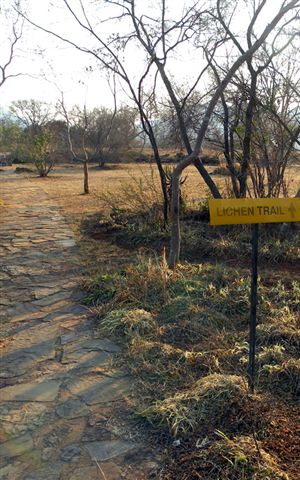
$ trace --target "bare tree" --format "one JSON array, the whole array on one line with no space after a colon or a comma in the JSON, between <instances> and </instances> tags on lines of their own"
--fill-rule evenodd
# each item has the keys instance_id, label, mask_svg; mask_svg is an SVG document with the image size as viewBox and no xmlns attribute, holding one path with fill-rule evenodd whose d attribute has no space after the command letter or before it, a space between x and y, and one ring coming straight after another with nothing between
<instances>
[{"instance_id":1,"label":"bare tree","mask_svg":"<svg viewBox=\"0 0 300 480\"><path fill-rule=\"evenodd\" d=\"M225 159L231 176L232 188L236 197L242 197L247 194L261 197L270 196L277 196L281 193L287 194L284 175L288 162L293 155L294 147L300 133L298 116L299 110L297 98L299 94L299 67L295 54L291 57L292 52L296 52L294 47L290 48L296 36L294 32L288 36L283 32L280 48L274 49L274 39L270 47L266 44L262 46L262 50L256 61L255 68L251 61L247 62L249 73L242 71L235 75L227 92L221 95L221 102L223 109L222 117L224 141L223 146ZM220 78L216 66L212 65L216 81L220 84ZM277 32L275 39L279 36L283 29L281 27ZM248 177L252 182L252 190L247 183Z\"/></svg>"},{"instance_id":2,"label":"bare tree","mask_svg":"<svg viewBox=\"0 0 300 480\"><path fill-rule=\"evenodd\" d=\"M12 113L30 133L34 134L39 132L41 128L45 126L49 121L53 119L53 114L51 111L51 105L45 102L33 99L25 100L19 100L12 102L10 106L10 110Z\"/></svg>"},{"instance_id":3,"label":"bare tree","mask_svg":"<svg viewBox=\"0 0 300 480\"><path fill-rule=\"evenodd\" d=\"M169 263L170 267L174 268L179 259L180 251L180 235L179 202L180 180L182 173L198 156L201 150L203 141L211 118L215 108L221 96L225 91L229 83L235 74L244 63L251 60L255 54L278 25L283 20L287 14L291 13L294 20L298 20L299 16L300 2L296 0L284 1L278 11L267 25L257 37L254 32L254 26L264 5L266 4L266 0L262 0L254 12L247 29L246 35L247 39L250 37L256 40L247 45L232 64L227 72L223 77L211 98L206 110L204 118L200 127L195 145L192 153L189 155L178 164L173 173L171 214L172 218L171 241L169 257ZM222 14L219 8L218 13L219 20L223 22ZM217 1L218 6L221 1Z\"/></svg>"},{"instance_id":4,"label":"bare tree","mask_svg":"<svg viewBox=\"0 0 300 480\"><path fill-rule=\"evenodd\" d=\"M251 140L251 154L249 170L249 176L251 181L253 194L258 197L277 197L281 195L287 196L288 192L285 175L286 169L290 163L299 157L295 146L300 144L299 99L300 89L299 66L297 60L293 59L287 54L287 66L283 65L285 59L281 59L280 71L274 63L261 77L259 92L257 98L254 119L256 128Z\"/></svg>"},{"instance_id":5,"label":"bare tree","mask_svg":"<svg viewBox=\"0 0 300 480\"><path fill-rule=\"evenodd\" d=\"M15 57L18 44L19 44L23 34L23 25L24 21L20 13L14 11L10 8L5 8L5 6L0 5L0 15L1 23L3 26L9 22L11 26L10 31L6 37L1 43L0 64L0 88L8 79L20 76L23 73L10 73L11 66ZM20 3L18 0L17 4L18 10L20 7Z\"/></svg>"},{"instance_id":6,"label":"bare tree","mask_svg":"<svg viewBox=\"0 0 300 480\"><path fill-rule=\"evenodd\" d=\"M155 18L145 15L141 12L137 12L137 3L135 0L125 1L107 0L108 3L120 5L123 8L126 16L129 17L132 23L135 37L146 52L150 61L155 65L168 94L171 102L175 110L181 138L188 155L192 153L192 143L188 133L186 117L186 107L189 99L208 67L208 64L201 69L195 81L190 85L186 94L183 98L179 98L176 92L176 88L167 69L167 63L169 56L175 52L182 44L192 40L196 36L199 38L203 33L209 31L209 23L210 15L205 4L202 5L198 2L184 9L183 13L179 19L173 20L167 17L166 0L162 0L159 13ZM221 198L221 195L216 185L203 164L199 158L195 157L192 163L194 164L215 198ZM223 39L216 41L216 45L223 43Z\"/></svg>"},{"instance_id":7,"label":"bare tree","mask_svg":"<svg viewBox=\"0 0 300 480\"><path fill-rule=\"evenodd\" d=\"M298 35L298 31L293 29L287 33L287 28L293 20L293 16L284 22L277 30L270 45L265 42L262 46L259 55L249 57L246 62L250 78L247 84L244 76L239 83L237 93L233 101L239 108L234 108L236 115L233 121L234 128L229 134L229 111L224 94L220 95L224 110L224 153L231 175L234 192L236 196L241 197L246 196L247 190L247 179L250 172L251 152L252 138L255 130L254 119L257 109L257 92L260 81L260 77L268 70L269 66L273 64L274 60L284 52ZM240 135L241 151L239 155L239 169L235 168L232 155L237 156L237 152L234 152L233 143L233 132L237 132L241 119L243 122L242 135ZM227 26L218 7L218 14L223 27L241 55L245 51L240 42ZM253 42L252 33L248 30L246 38L248 48L252 48ZM253 17L258 16L264 5L263 1L255 11L255 3L253 3ZM212 65L218 83L220 83L220 78L214 65Z\"/></svg>"},{"instance_id":8,"label":"bare tree","mask_svg":"<svg viewBox=\"0 0 300 480\"><path fill-rule=\"evenodd\" d=\"M88 127L88 118L86 104L81 112L80 107L74 107L72 111L69 113L66 107L63 92L57 106L58 112L63 118L66 123L67 131L67 136L69 148L73 158L72 159L82 162L83 166L84 179L83 180L83 186L84 194L89 194L89 174L88 170L89 156L88 151L86 147L86 138ZM78 154L75 150L71 130L76 126L80 128L80 143L82 156Z\"/></svg>"}]
</instances>

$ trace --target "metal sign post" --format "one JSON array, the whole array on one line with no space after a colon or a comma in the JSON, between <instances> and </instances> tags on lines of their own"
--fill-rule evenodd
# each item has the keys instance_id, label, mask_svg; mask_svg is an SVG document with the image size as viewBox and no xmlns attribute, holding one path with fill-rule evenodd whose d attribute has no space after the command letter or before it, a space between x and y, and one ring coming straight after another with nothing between
<instances>
[{"instance_id":1,"label":"metal sign post","mask_svg":"<svg viewBox=\"0 0 300 480\"><path fill-rule=\"evenodd\" d=\"M257 290L258 268L258 246L259 228L258 224L252 224L252 271L251 286L250 303L249 344L249 351L248 374L248 380L249 388L252 393L254 392L255 370L256 331L256 327L257 301Z\"/></svg>"},{"instance_id":2,"label":"metal sign post","mask_svg":"<svg viewBox=\"0 0 300 480\"><path fill-rule=\"evenodd\" d=\"M248 373L248 378L249 389L253 394L255 385L255 369L256 363L255 359L256 351L256 330L258 271L258 251L259 223L296 222L300 222L300 198L276 198L250 199L245 198L241 199L209 199L210 225L252 224L252 264L251 283L250 306L249 333L249 357L247 373Z\"/></svg>"}]
</instances>

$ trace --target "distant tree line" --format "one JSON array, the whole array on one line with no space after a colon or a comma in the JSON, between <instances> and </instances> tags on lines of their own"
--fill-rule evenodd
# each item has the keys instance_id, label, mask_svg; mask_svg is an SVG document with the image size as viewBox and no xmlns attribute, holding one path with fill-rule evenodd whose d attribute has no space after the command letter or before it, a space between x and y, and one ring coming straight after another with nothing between
<instances>
[{"instance_id":1,"label":"distant tree line","mask_svg":"<svg viewBox=\"0 0 300 480\"><path fill-rule=\"evenodd\" d=\"M75 106L68 111L60 100L56 106L37 100L32 99L28 100L20 100L12 102L8 113L3 113L0 117L0 145L1 151L10 152L12 160L23 162L32 162L36 165L41 176L46 176L53 167L57 159L68 161L81 161L87 153L89 161L98 162L100 167L104 166L107 161L111 160L118 161L119 157L125 154L127 150L136 143L140 132L139 126L136 122L137 112L128 106L123 106L115 111L104 107L96 108L89 110Z\"/></svg>"}]
</instances>

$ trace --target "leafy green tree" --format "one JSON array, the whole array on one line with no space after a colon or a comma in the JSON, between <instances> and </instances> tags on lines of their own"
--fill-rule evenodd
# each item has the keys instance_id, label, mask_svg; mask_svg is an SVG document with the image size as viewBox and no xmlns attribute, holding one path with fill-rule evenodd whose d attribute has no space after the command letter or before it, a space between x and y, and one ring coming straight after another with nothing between
<instances>
[{"instance_id":1,"label":"leafy green tree","mask_svg":"<svg viewBox=\"0 0 300 480\"><path fill-rule=\"evenodd\" d=\"M54 166L54 161L53 152L54 154L53 136L50 132L50 127L53 121L54 115L51 110L51 106L47 103L33 99L28 100L20 100L13 102L10 107L11 112L23 128L22 141L21 145L19 149L23 159L33 162L37 170L40 177L46 177Z\"/></svg>"},{"instance_id":2,"label":"leafy green tree","mask_svg":"<svg viewBox=\"0 0 300 480\"><path fill-rule=\"evenodd\" d=\"M38 172L40 177L46 177L53 167L54 163L53 156L51 159L51 152L50 148L51 140L51 135L47 128L43 127L40 132L31 137L30 136L29 151L29 155L31 160L34 164Z\"/></svg>"},{"instance_id":3,"label":"leafy green tree","mask_svg":"<svg viewBox=\"0 0 300 480\"><path fill-rule=\"evenodd\" d=\"M19 124L11 118L11 116L7 114L3 114L0 118L0 147L2 152L9 152L11 158L19 158L19 152L20 146L22 142L23 136L23 130Z\"/></svg>"}]
</instances>

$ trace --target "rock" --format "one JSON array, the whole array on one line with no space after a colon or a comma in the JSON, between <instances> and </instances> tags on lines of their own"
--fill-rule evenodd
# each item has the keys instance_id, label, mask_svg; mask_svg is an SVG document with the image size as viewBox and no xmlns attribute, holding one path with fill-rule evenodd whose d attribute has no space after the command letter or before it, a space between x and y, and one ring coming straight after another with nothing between
<instances>
[{"instance_id":1,"label":"rock","mask_svg":"<svg viewBox=\"0 0 300 480\"><path fill-rule=\"evenodd\" d=\"M33 355L21 355L18 357L12 358L5 366L2 356L2 361L3 365L0 374L0 378L12 378L20 376L24 374L29 371L34 366L35 360Z\"/></svg>"},{"instance_id":2,"label":"rock","mask_svg":"<svg viewBox=\"0 0 300 480\"><path fill-rule=\"evenodd\" d=\"M71 475L68 480L96 480L100 479L98 474L99 470L96 466L94 467L82 467L75 470Z\"/></svg>"},{"instance_id":3,"label":"rock","mask_svg":"<svg viewBox=\"0 0 300 480\"><path fill-rule=\"evenodd\" d=\"M54 455L56 450L52 447L48 447L44 449L41 456L43 461L47 461Z\"/></svg>"},{"instance_id":4,"label":"rock","mask_svg":"<svg viewBox=\"0 0 300 480\"><path fill-rule=\"evenodd\" d=\"M101 464L101 468L106 480L124 480L125 478L129 480L129 477L124 475L120 467L113 463L113 461L107 461ZM135 478L138 478L135 471L134 479ZM132 476L130 479L133 480Z\"/></svg>"},{"instance_id":5,"label":"rock","mask_svg":"<svg viewBox=\"0 0 300 480\"><path fill-rule=\"evenodd\" d=\"M139 446L138 444L134 444L123 440L114 440L110 441L104 441L87 443L85 446L92 460L105 461L116 457L124 454L130 451L137 449Z\"/></svg>"},{"instance_id":6,"label":"rock","mask_svg":"<svg viewBox=\"0 0 300 480\"><path fill-rule=\"evenodd\" d=\"M45 297L39 299L34 301L34 305L37 305L42 307L45 306L50 306L62 300L65 300L71 297L72 292L64 291L56 293L55 293Z\"/></svg>"},{"instance_id":7,"label":"rock","mask_svg":"<svg viewBox=\"0 0 300 480\"><path fill-rule=\"evenodd\" d=\"M33 448L33 442L32 438L30 434L26 434L22 436L21 436L9 441L2 444L1 445L1 455L4 457L13 458L22 455L27 452L31 451Z\"/></svg>"},{"instance_id":8,"label":"rock","mask_svg":"<svg viewBox=\"0 0 300 480\"><path fill-rule=\"evenodd\" d=\"M44 404L38 403L26 403L13 408L7 408L7 406L0 406L0 419L4 424L7 422L12 425L22 426L32 429L36 426L41 426L46 420L47 412L47 408Z\"/></svg>"},{"instance_id":9,"label":"rock","mask_svg":"<svg viewBox=\"0 0 300 480\"><path fill-rule=\"evenodd\" d=\"M110 354L106 352L88 352L79 350L71 353L64 354L62 360L61 364L77 363L77 368L81 368L102 367L111 364L112 358Z\"/></svg>"},{"instance_id":10,"label":"rock","mask_svg":"<svg viewBox=\"0 0 300 480\"><path fill-rule=\"evenodd\" d=\"M79 457L81 452L81 448L79 444L72 444L74 445L70 445L62 449L60 457L62 461L67 462L73 461L76 459L73 457Z\"/></svg>"},{"instance_id":11,"label":"rock","mask_svg":"<svg viewBox=\"0 0 300 480\"><path fill-rule=\"evenodd\" d=\"M88 421L88 425L91 427L95 427L93 426L98 425L104 422L107 422L107 417L102 415L98 413L97 414L93 414L89 417Z\"/></svg>"},{"instance_id":12,"label":"rock","mask_svg":"<svg viewBox=\"0 0 300 480\"><path fill-rule=\"evenodd\" d=\"M58 393L61 381L57 380L50 380L46 381L38 382L33 382L6 387L1 390L1 401L20 401L47 402L54 401Z\"/></svg>"},{"instance_id":13,"label":"rock","mask_svg":"<svg viewBox=\"0 0 300 480\"><path fill-rule=\"evenodd\" d=\"M63 240L57 240L56 243L61 246L64 247L72 247L76 246L76 243L74 239L65 239Z\"/></svg>"},{"instance_id":14,"label":"rock","mask_svg":"<svg viewBox=\"0 0 300 480\"><path fill-rule=\"evenodd\" d=\"M86 339L70 348L71 351L81 349L92 351L93 350L100 350L113 353L117 353L120 351L120 347L119 347L108 339L104 338L89 338L91 339Z\"/></svg>"},{"instance_id":15,"label":"rock","mask_svg":"<svg viewBox=\"0 0 300 480\"><path fill-rule=\"evenodd\" d=\"M23 349L24 354L30 354L34 356L36 362L40 362L49 359L53 359L55 356L55 348L54 339L51 339L46 341L38 343L27 349Z\"/></svg>"},{"instance_id":16,"label":"rock","mask_svg":"<svg viewBox=\"0 0 300 480\"><path fill-rule=\"evenodd\" d=\"M90 405L115 401L125 396L130 390L130 380L127 378L118 378L102 376L92 376L94 377L80 378L76 378L69 383L68 387L73 395L77 395L83 399L86 404Z\"/></svg>"},{"instance_id":17,"label":"rock","mask_svg":"<svg viewBox=\"0 0 300 480\"><path fill-rule=\"evenodd\" d=\"M56 413L59 417L63 418L70 419L76 418L88 415L89 411L89 410L83 402L78 399L69 399L64 403L60 405L56 408Z\"/></svg>"},{"instance_id":18,"label":"rock","mask_svg":"<svg viewBox=\"0 0 300 480\"><path fill-rule=\"evenodd\" d=\"M56 480L61 479L61 472L63 465L62 463L51 463L50 465L44 468L37 470L22 477L22 480ZM89 479L85 479L83 480L87 480Z\"/></svg>"},{"instance_id":19,"label":"rock","mask_svg":"<svg viewBox=\"0 0 300 480\"><path fill-rule=\"evenodd\" d=\"M5 306L9 306L11 302L10 299L3 297L1 297L0 300L0 305Z\"/></svg>"},{"instance_id":20,"label":"rock","mask_svg":"<svg viewBox=\"0 0 300 480\"><path fill-rule=\"evenodd\" d=\"M11 464L4 466L0 468L0 476L1 480L15 480L22 471L22 465L18 462L13 465Z\"/></svg>"},{"instance_id":21,"label":"rock","mask_svg":"<svg viewBox=\"0 0 300 480\"><path fill-rule=\"evenodd\" d=\"M45 297L49 296L56 293L60 291L60 287L41 287L33 291L33 297L38 300Z\"/></svg>"},{"instance_id":22,"label":"rock","mask_svg":"<svg viewBox=\"0 0 300 480\"><path fill-rule=\"evenodd\" d=\"M11 439L15 437L17 437L28 432L28 425L21 425L15 424L8 422L2 421L1 423L1 427L3 431L6 435L6 438L10 438Z\"/></svg>"},{"instance_id":23,"label":"rock","mask_svg":"<svg viewBox=\"0 0 300 480\"><path fill-rule=\"evenodd\" d=\"M61 338L61 345L65 345L72 342L76 341L80 339L80 333L70 332L62 335L61 334L60 340ZM71 316L72 318L74 317L72 316Z\"/></svg>"}]
</instances>

